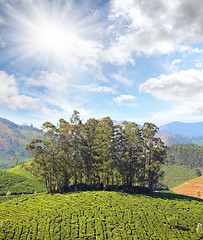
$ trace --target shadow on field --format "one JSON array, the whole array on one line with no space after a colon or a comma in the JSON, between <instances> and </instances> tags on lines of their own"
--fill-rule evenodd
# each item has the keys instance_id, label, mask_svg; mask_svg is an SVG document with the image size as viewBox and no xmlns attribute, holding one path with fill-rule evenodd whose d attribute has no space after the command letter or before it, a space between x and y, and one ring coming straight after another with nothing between
<instances>
[{"instance_id":1,"label":"shadow on field","mask_svg":"<svg viewBox=\"0 0 203 240\"><path fill-rule=\"evenodd\" d=\"M178 194L171 192L163 192L165 191L161 192L161 191L159 192L153 192L150 196L154 198L158 198L165 199L174 200L179 199L181 200L192 201L194 200L199 202L203 202L203 199L198 198L184 195Z\"/></svg>"},{"instance_id":2,"label":"shadow on field","mask_svg":"<svg viewBox=\"0 0 203 240\"><path fill-rule=\"evenodd\" d=\"M134 195L141 194L149 196L155 198L165 199L172 200L180 199L181 200L192 201L194 200L199 202L203 202L203 199L193 197L179 194L169 191L160 191L154 192L150 194L148 191L148 189L143 187L133 186L130 189L126 186L118 186L120 187L112 186L108 186L110 187L106 188L106 191L111 191L125 193ZM102 184L98 186L99 185L88 185L83 183L81 184L77 184L76 186L72 185L63 191L64 192L68 192L87 191L101 191L103 190L103 186Z\"/></svg>"}]
</instances>

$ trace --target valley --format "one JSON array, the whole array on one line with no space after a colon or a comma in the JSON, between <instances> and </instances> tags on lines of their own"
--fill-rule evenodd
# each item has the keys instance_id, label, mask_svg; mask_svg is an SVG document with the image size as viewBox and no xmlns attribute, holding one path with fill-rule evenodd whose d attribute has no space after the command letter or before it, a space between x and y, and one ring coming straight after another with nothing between
<instances>
[{"instance_id":1,"label":"valley","mask_svg":"<svg viewBox=\"0 0 203 240\"><path fill-rule=\"evenodd\" d=\"M0 169L0 239L74 239L138 239L142 240L161 239L186 239L198 240L202 239L203 218L202 213L203 208L202 175L202 159L200 153L201 147L196 145L176 144L171 148L170 157L162 169L165 173L164 177L160 182L162 185L163 189L152 193L127 192L123 189L112 191L87 190L85 185L77 185L77 191L74 190L74 178L70 179L70 187L68 191L62 194L58 193L54 194L46 194L46 188L43 182L39 181L32 173L27 171L32 162L25 163L6 170ZM191 156L193 159L193 166L186 158L176 154L177 149L179 149L179 153L196 149ZM23 138L26 143L32 136L37 137L39 133L34 129L34 136L29 126L27 130L19 129L26 134ZM14 133L19 135L15 129Z\"/></svg>"}]
</instances>

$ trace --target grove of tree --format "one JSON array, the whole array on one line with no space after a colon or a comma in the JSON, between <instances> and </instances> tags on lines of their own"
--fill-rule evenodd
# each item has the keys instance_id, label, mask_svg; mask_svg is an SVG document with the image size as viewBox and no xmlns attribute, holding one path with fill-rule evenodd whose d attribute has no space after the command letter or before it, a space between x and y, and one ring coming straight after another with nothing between
<instances>
[{"instance_id":1,"label":"grove of tree","mask_svg":"<svg viewBox=\"0 0 203 240\"><path fill-rule=\"evenodd\" d=\"M199 146L195 144L186 144L178 143L180 144L175 144L171 145L168 149L168 153L169 153L167 157L167 162L166 160L167 165L173 165L173 164L186 166L191 168L192 169L202 169L203 167L203 146Z\"/></svg>"},{"instance_id":2,"label":"grove of tree","mask_svg":"<svg viewBox=\"0 0 203 240\"><path fill-rule=\"evenodd\" d=\"M32 172L38 179L45 183L46 187L48 193L63 192L69 190L71 181L76 188L78 184L85 184L89 186L94 186L100 189L106 190L111 189L117 189L121 186L125 186L129 190L135 186L139 186L152 192L154 186L164 174L160 167L165 163L166 153L166 149L160 138L155 138L158 128L152 123L145 122L141 130L136 123L124 121L122 125L114 125L110 117L106 117L99 120L92 118L87 120L86 123L82 123L79 113L75 110L69 122L61 118L56 126L49 122L46 122L41 126L44 133L43 139L33 138L26 148L30 153L32 162L28 170Z\"/></svg>"}]
</instances>

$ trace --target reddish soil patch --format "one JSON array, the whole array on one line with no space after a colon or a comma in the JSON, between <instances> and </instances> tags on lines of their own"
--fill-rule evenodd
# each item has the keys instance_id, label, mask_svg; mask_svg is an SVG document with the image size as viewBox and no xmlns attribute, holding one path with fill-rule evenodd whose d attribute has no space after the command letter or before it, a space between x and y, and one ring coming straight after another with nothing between
<instances>
[{"instance_id":1,"label":"reddish soil patch","mask_svg":"<svg viewBox=\"0 0 203 240\"><path fill-rule=\"evenodd\" d=\"M171 190L179 194L185 195L189 196L198 197L202 199L203 199L203 176L196 178L190 181L184 183L172 189Z\"/></svg>"}]
</instances>

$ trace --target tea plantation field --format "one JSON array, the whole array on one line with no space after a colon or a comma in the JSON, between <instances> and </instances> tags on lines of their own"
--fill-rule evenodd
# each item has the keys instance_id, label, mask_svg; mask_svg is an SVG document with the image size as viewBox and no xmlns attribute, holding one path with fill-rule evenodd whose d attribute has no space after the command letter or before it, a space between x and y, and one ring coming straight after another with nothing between
<instances>
[{"instance_id":1,"label":"tea plantation field","mask_svg":"<svg viewBox=\"0 0 203 240\"><path fill-rule=\"evenodd\" d=\"M164 178L162 182L163 184L167 185L169 189L171 189L180 185L186 182L198 177L198 176L195 169L191 169L188 167L179 166L173 165L175 166L165 166L161 169L165 172Z\"/></svg>"},{"instance_id":2,"label":"tea plantation field","mask_svg":"<svg viewBox=\"0 0 203 240\"><path fill-rule=\"evenodd\" d=\"M140 239L144 240L151 239L163 240L168 239L189 240L197 240L202 238L201 228L203 227L203 201L199 199L168 193L153 193L151 196L147 195L136 195L118 192L102 192L98 191L90 192L82 192L50 195L43 193L28 195L23 196L9 200L0 204L0 239L48 239L72 239Z\"/></svg>"},{"instance_id":3,"label":"tea plantation field","mask_svg":"<svg viewBox=\"0 0 203 240\"><path fill-rule=\"evenodd\" d=\"M45 191L45 187L43 184L36 182L32 175L30 173L18 166L14 169L15 171L4 170L0 169L0 195L5 195L28 193L40 192L44 192ZM0 197L0 201L1 203L1 199Z\"/></svg>"}]
</instances>

